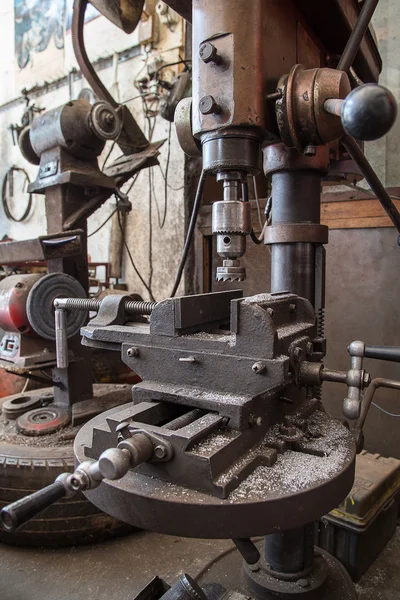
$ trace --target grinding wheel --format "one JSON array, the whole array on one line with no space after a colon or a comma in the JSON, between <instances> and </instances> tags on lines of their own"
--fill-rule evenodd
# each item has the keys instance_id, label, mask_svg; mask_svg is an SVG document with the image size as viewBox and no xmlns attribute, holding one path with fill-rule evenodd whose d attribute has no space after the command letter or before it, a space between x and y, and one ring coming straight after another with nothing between
<instances>
[{"instance_id":1,"label":"grinding wheel","mask_svg":"<svg viewBox=\"0 0 400 600\"><path fill-rule=\"evenodd\" d=\"M76 279L64 273L50 273L39 279L33 286L28 296L26 308L29 321L35 332L41 337L48 340L55 340L54 308L53 303L56 298L86 298L86 292ZM67 313L67 337L70 338L77 334L87 319L87 311L82 311L68 312Z\"/></svg>"}]
</instances>

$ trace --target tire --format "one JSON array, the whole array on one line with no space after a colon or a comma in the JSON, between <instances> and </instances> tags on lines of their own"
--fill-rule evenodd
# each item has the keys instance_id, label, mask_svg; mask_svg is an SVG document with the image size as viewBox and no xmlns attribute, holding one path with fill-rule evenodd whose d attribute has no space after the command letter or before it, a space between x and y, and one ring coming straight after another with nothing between
<instances>
[{"instance_id":1,"label":"tire","mask_svg":"<svg viewBox=\"0 0 400 600\"><path fill-rule=\"evenodd\" d=\"M56 434L34 438L16 434L10 435L5 425L14 422L6 420L2 414L0 420L0 509L6 505L46 486L54 482L58 475L65 472L74 472L73 438L61 442ZM92 543L102 541L137 531L134 527L121 522L97 509L81 492L76 495L57 502L14 532L6 532L0 526L0 542L17 545L54 547ZM113 394L124 403L131 397L130 385L100 385L94 384L94 396L101 400L102 390ZM51 394L51 387L26 393L30 396Z\"/></svg>"},{"instance_id":2,"label":"tire","mask_svg":"<svg viewBox=\"0 0 400 600\"><path fill-rule=\"evenodd\" d=\"M61 500L45 510L15 532L6 532L0 529L0 541L8 544L38 546L59 546L84 544L107 540L116 536L134 532L135 528L122 523L100 511L86 499L84 494L80 493L74 497ZM0 508L54 482L55 478L61 473L74 470L73 447L71 442L70 446L35 448L9 444L0 442Z\"/></svg>"}]
</instances>

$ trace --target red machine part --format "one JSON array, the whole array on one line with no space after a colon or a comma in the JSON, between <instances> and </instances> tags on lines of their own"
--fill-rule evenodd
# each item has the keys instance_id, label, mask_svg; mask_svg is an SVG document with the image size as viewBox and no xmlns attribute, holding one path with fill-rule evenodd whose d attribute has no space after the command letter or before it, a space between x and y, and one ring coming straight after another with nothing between
<instances>
[{"instance_id":1,"label":"red machine part","mask_svg":"<svg viewBox=\"0 0 400 600\"><path fill-rule=\"evenodd\" d=\"M22 274L20 275L12 275L7 277L0 282L0 328L6 331L13 331L28 335L36 336L28 320L26 309L27 298L32 287L42 276L42 274Z\"/></svg>"}]
</instances>

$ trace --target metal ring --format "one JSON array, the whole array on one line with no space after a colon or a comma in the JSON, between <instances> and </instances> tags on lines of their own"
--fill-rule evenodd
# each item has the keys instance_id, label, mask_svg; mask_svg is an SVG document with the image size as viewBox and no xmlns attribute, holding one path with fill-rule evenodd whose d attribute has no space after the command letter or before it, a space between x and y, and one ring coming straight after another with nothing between
<instances>
[{"instance_id":1,"label":"metal ring","mask_svg":"<svg viewBox=\"0 0 400 600\"><path fill-rule=\"evenodd\" d=\"M1 407L1 413L5 418L14 420L18 418L27 412L37 408L41 407L43 400L41 396L18 395L5 401Z\"/></svg>"},{"instance_id":2,"label":"metal ring","mask_svg":"<svg viewBox=\"0 0 400 600\"><path fill-rule=\"evenodd\" d=\"M287 243L309 243L324 244L328 243L329 228L325 225L315 224L283 224L266 227L264 234L264 244Z\"/></svg>"}]
</instances>

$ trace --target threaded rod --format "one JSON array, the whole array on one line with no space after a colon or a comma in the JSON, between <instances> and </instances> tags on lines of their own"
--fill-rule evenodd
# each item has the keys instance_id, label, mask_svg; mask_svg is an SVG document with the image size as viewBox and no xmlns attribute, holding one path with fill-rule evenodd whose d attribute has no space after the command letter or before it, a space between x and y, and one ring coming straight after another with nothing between
<instances>
[{"instance_id":1,"label":"threaded rod","mask_svg":"<svg viewBox=\"0 0 400 600\"><path fill-rule=\"evenodd\" d=\"M201 417L205 414L205 411L200 409L194 409L164 425L165 428L171 430L176 431L188 425Z\"/></svg>"},{"instance_id":2,"label":"threaded rod","mask_svg":"<svg viewBox=\"0 0 400 600\"><path fill-rule=\"evenodd\" d=\"M65 298L63 299L56 299L54 304L56 308L75 311L89 311L98 312L101 306L101 300L97 299L77 298ZM150 315L157 304L156 302L149 302L128 300L124 302L124 309L126 314L131 316L138 315Z\"/></svg>"}]
</instances>

